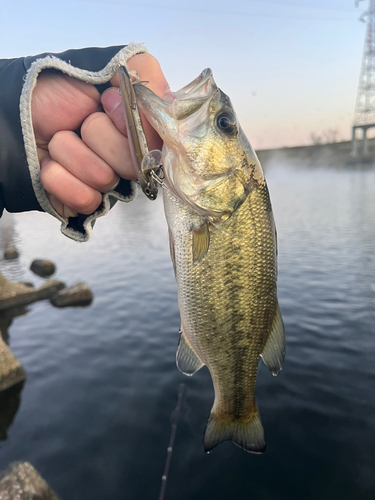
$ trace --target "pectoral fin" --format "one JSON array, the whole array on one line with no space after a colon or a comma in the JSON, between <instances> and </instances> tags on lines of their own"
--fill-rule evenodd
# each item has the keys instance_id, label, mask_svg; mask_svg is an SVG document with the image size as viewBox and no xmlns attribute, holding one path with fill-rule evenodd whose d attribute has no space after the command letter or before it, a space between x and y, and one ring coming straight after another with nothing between
<instances>
[{"instance_id":1,"label":"pectoral fin","mask_svg":"<svg viewBox=\"0 0 375 500\"><path fill-rule=\"evenodd\" d=\"M184 374L190 376L195 375L193 374L205 365L202 362L195 352L186 336L181 327L180 334L180 338L177 351L176 358L176 363L179 370Z\"/></svg>"},{"instance_id":2,"label":"pectoral fin","mask_svg":"<svg viewBox=\"0 0 375 500\"><path fill-rule=\"evenodd\" d=\"M263 361L275 377L282 368L285 355L285 340L284 327L278 303L277 306L273 322L271 331L261 356Z\"/></svg>"},{"instance_id":3,"label":"pectoral fin","mask_svg":"<svg viewBox=\"0 0 375 500\"><path fill-rule=\"evenodd\" d=\"M208 250L209 246L210 238L209 226L208 222L204 222L199 228L192 228L192 242L193 260L193 264L199 263L206 254Z\"/></svg>"}]
</instances>

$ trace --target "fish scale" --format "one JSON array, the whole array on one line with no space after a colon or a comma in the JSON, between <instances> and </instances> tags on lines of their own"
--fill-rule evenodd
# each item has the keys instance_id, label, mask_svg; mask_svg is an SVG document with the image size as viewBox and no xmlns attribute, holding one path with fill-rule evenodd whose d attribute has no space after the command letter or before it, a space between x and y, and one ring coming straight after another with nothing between
<instances>
[{"instance_id":1,"label":"fish scale","mask_svg":"<svg viewBox=\"0 0 375 500\"><path fill-rule=\"evenodd\" d=\"M190 230L195 214L181 204L176 198L164 193L167 220L174 242L180 309L184 331L195 351L210 371L215 391L214 408L222 420L238 421L251 419L257 410L254 395L254 391L259 357L263 350L270 330L277 302L275 280L276 275L275 258L275 238L272 214L269 210L267 187L263 186L253 190L244 203L221 229L213 228L209 249L204 259L195 266L192 262L192 239ZM200 219L193 221L198 225L202 223ZM255 252L262 245L262 253Z\"/></svg>"}]
</instances>

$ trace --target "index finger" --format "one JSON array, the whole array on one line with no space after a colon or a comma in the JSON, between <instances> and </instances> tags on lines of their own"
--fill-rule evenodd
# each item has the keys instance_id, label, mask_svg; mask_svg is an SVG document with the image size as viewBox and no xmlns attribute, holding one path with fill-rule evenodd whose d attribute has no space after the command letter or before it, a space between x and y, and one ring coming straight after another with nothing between
<instances>
[{"instance_id":1,"label":"index finger","mask_svg":"<svg viewBox=\"0 0 375 500\"><path fill-rule=\"evenodd\" d=\"M145 81L149 82L147 85L153 92L161 98L163 98L170 90L168 83L156 58L150 54L146 53L142 53L131 57L127 62L127 68L130 70L136 70L141 81ZM119 87L119 78L116 73L111 80L111 84L114 86Z\"/></svg>"},{"instance_id":2,"label":"index finger","mask_svg":"<svg viewBox=\"0 0 375 500\"><path fill-rule=\"evenodd\" d=\"M163 99L166 94L172 95L167 81L156 58L150 54L146 53L142 54L138 54L130 58L127 62L127 66L129 70L136 70L141 81L148 81L147 87ZM119 131L124 134L125 132L124 110L121 101L121 97L112 89L108 89L102 96L103 107ZM162 142L159 136L146 119L141 111L141 117L144 131L147 141L149 149L162 149ZM112 85L119 87L119 78L116 73L111 80ZM108 104L111 103L110 110Z\"/></svg>"}]
</instances>

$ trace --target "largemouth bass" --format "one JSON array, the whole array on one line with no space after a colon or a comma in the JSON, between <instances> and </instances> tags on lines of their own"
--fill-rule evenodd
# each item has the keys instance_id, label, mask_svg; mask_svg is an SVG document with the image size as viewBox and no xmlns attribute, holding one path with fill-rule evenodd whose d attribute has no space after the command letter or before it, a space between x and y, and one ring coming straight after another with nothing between
<instances>
[{"instance_id":1,"label":"largemouth bass","mask_svg":"<svg viewBox=\"0 0 375 500\"><path fill-rule=\"evenodd\" d=\"M204 365L208 366L214 386L215 399L204 434L204 448L207 453L222 441L230 440L247 451L261 454L265 447L264 433L254 393L259 356L275 376L283 365L285 349L284 329L277 298L276 232L267 185L258 159L240 126L230 100L215 84L211 70L207 69L193 82L176 93L176 99L162 100L140 83L134 85L138 105L163 140L164 202L170 237L170 248L178 289L178 300L181 318L180 338L177 353L177 366L185 375L192 375Z\"/></svg>"}]
</instances>

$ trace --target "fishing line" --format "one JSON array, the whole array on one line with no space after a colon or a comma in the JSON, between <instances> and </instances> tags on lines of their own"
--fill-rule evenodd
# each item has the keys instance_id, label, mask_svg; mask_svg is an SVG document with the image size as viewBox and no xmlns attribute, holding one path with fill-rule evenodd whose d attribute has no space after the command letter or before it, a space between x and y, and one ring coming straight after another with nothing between
<instances>
[{"instance_id":1,"label":"fishing line","mask_svg":"<svg viewBox=\"0 0 375 500\"><path fill-rule=\"evenodd\" d=\"M163 472L161 487L159 496L159 500L164 500L168 476L172 455L174 442L180 413L185 386L182 382L179 387L178 400L175 409L172 411L170 421L171 419L171 431L168 448L167 449L167 456L165 464L164 473Z\"/></svg>"},{"instance_id":2,"label":"fishing line","mask_svg":"<svg viewBox=\"0 0 375 500\"><path fill-rule=\"evenodd\" d=\"M169 188L168 188L164 182L164 179L165 177L162 165L159 168L159 175L152 170L150 171L150 175L163 189L172 194L173 194Z\"/></svg>"},{"instance_id":3,"label":"fishing line","mask_svg":"<svg viewBox=\"0 0 375 500\"><path fill-rule=\"evenodd\" d=\"M187 425L191 433L194 437L201 435L201 431L198 431L193 427L190 416L192 412L192 409L188 402L188 390L187 388L185 395L185 397L183 401L183 406L184 410L183 414L183 418Z\"/></svg>"}]
</instances>

